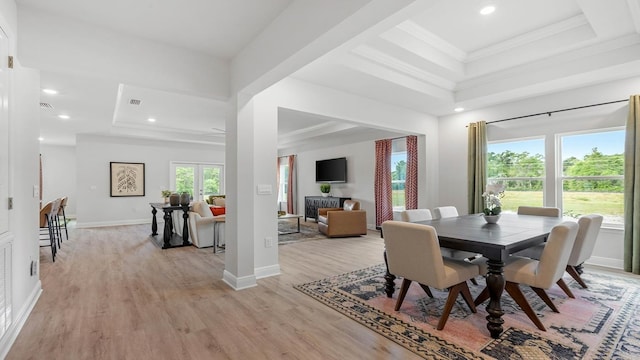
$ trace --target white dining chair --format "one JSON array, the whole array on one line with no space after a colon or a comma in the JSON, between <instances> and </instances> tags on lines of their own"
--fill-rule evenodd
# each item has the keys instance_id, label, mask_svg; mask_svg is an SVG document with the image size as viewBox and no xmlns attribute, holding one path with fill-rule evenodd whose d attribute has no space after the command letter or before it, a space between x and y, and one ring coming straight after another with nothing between
<instances>
[{"instance_id":1,"label":"white dining chair","mask_svg":"<svg viewBox=\"0 0 640 360\"><path fill-rule=\"evenodd\" d=\"M437 219L453 217L457 217L459 214L456 207L454 206L444 206L440 207L437 207L433 209L433 219Z\"/></svg>"},{"instance_id":2,"label":"white dining chair","mask_svg":"<svg viewBox=\"0 0 640 360\"><path fill-rule=\"evenodd\" d=\"M411 209L409 210L405 210L401 211L401 216L400 214L401 221L410 222L414 222L430 220L433 218L429 209Z\"/></svg>"},{"instance_id":3,"label":"white dining chair","mask_svg":"<svg viewBox=\"0 0 640 360\"><path fill-rule=\"evenodd\" d=\"M522 215L546 216L551 217L560 217L560 209L555 207L543 207L523 206L519 206L517 210L517 214Z\"/></svg>"}]
</instances>

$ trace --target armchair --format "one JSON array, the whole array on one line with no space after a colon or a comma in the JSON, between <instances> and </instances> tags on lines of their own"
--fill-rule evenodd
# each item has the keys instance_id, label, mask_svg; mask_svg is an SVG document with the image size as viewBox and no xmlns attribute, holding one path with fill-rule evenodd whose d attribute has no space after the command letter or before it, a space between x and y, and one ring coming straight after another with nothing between
<instances>
[{"instance_id":1,"label":"armchair","mask_svg":"<svg viewBox=\"0 0 640 360\"><path fill-rule=\"evenodd\" d=\"M365 235L367 232L366 211L360 209L360 202L351 200L345 200L343 208L318 208L318 228L320 232L329 237L343 237Z\"/></svg>"},{"instance_id":2,"label":"armchair","mask_svg":"<svg viewBox=\"0 0 640 360\"><path fill-rule=\"evenodd\" d=\"M192 203L192 208L189 214L189 229L192 242L194 245L200 248L213 246L214 238L214 226L215 222L225 217L225 215L214 216L208 205L205 201L201 201Z\"/></svg>"}]
</instances>

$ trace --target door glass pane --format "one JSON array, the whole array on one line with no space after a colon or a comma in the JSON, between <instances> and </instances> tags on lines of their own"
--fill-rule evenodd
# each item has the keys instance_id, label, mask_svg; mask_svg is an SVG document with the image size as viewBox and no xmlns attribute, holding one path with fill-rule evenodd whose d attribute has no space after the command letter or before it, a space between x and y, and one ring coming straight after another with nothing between
<instances>
[{"instance_id":1,"label":"door glass pane","mask_svg":"<svg viewBox=\"0 0 640 360\"><path fill-rule=\"evenodd\" d=\"M191 166L176 166L175 175L176 192L180 194L184 192L188 192L192 198L193 197L194 191L195 167Z\"/></svg>"},{"instance_id":2,"label":"door glass pane","mask_svg":"<svg viewBox=\"0 0 640 360\"><path fill-rule=\"evenodd\" d=\"M208 198L211 195L220 195L221 185L221 167L214 167L204 166L202 171L203 177L202 181L203 187L203 193L204 199Z\"/></svg>"}]
</instances>

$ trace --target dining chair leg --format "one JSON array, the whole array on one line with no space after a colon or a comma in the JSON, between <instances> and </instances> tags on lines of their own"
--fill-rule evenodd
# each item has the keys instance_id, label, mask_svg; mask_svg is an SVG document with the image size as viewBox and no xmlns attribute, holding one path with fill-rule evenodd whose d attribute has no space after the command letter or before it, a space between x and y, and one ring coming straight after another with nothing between
<instances>
[{"instance_id":1,"label":"dining chair leg","mask_svg":"<svg viewBox=\"0 0 640 360\"><path fill-rule=\"evenodd\" d=\"M488 287L485 287L481 292L476 298L474 301L474 305L477 306L481 304L490 298Z\"/></svg>"},{"instance_id":2,"label":"dining chair leg","mask_svg":"<svg viewBox=\"0 0 640 360\"><path fill-rule=\"evenodd\" d=\"M584 289L588 288L586 284L583 280L578 272L574 266L568 265L567 264L566 271L566 272L570 274L574 280L580 284Z\"/></svg>"},{"instance_id":3,"label":"dining chair leg","mask_svg":"<svg viewBox=\"0 0 640 360\"><path fill-rule=\"evenodd\" d=\"M405 278L402 283L399 295L398 296L394 310L397 311L399 310L405 297L410 285L412 281Z\"/></svg>"},{"instance_id":4,"label":"dining chair leg","mask_svg":"<svg viewBox=\"0 0 640 360\"><path fill-rule=\"evenodd\" d=\"M539 288L535 287L531 287L536 293L554 312L559 313L559 311L548 295L544 289Z\"/></svg>"},{"instance_id":5,"label":"dining chair leg","mask_svg":"<svg viewBox=\"0 0 640 360\"><path fill-rule=\"evenodd\" d=\"M437 326L437 330L442 330L447 322L448 318L459 293L464 292L464 288L469 294L469 301L471 297L466 281L455 285L449 288L449 293L444 307L443 312L440 318ZM468 303L473 312L475 312L475 306L473 306L473 302ZM463 298L465 296L463 293ZM464 300L467 301L467 299Z\"/></svg>"},{"instance_id":6,"label":"dining chair leg","mask_svg":"<svg viewBox=\"0 0 640 360\"><path fill-rule=\"evenodd\" d=\"M472 283L472 284L477 286L478 284L477 280L475 278L471 278L470 280Z\"/></svg>"},{"instance_id":7,"label":"dining chair leg","mask_svg":"<svg viewBox=\"0 0 640 360\"><path fill-rule=\"evenodd\" d=\"M464 282L463 281L464 287L463 285L460 291L462 295L464 301L465 301L469 308L473 313L477 313L477 310L472 296L469 289L468 285Z\"/></svg>"},{"instance_id":8,"label":"dining chair leg","mask_svg":"<svg viewBox=\"0 0 640 360\"><path fill-rule=\"evenodd\" d=\"M419 284L421 287L430 298L433 298L432 292L431 292L429 287L426 285L419 283Z\"/></svg>"},{"instance_id":9,"label":"dining chair leg","mask_svg":"<svg viewBox=\"0 0 640 360\"><path fill-rule=\"evenodd\" d=\"M507 292L514 300L525 313L534 324L542 331L546 331L546 329L537 316L526 299L519 286L517 283L507 281L505 285L505 289Z\"/></svg>"},{"instance_id":10,"label":"dining chair leg","mask_svg":"<svg viewBox=\"0 0 640 360\"><path fill-rule=\"evenodd\" d=\"M569 298L575 298L574 294L572 292L568 286L561 277L557 282L557 284L565 293Z\"/></svg>"},{"instance_id":11,"label":"dining chair leg","mask_svg":"<svg viewBox=\"0 0 640 360\"><path fill-rule=\"evenodd\" d=\"M67 225L66 215L64 207L62 207L63 220L64 226L65 235L67 240L69 239Z\"/></svg>"}]
</instances>

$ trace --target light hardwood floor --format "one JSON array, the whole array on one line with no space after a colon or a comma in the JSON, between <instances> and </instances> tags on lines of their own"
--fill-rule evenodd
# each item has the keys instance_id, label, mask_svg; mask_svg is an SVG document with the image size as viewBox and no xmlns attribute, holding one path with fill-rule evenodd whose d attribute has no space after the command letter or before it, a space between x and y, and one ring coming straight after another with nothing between
<instances>
[{"instance_id":1,"label":"light hardwood floor","mask_svg":"<svg viewBox=\"0 0 640 360\"><path fill-rule=\"evenodd\" d=\"M236 292L221 281L224 265L224 253L213 255L212 249L198 249L194 247L161 250L148 239L150 225L72 230L53 264L49 248L41 248L41 277L44 291L9 353L7 359L381 359L415 359L419 357L409 351L294 289L293 285L323 278L377 264L382 262L383 241L375 231L365 237L309 241L279 246L281 275L259 280L257 287Z\"/></svg>"}]
</instances>

